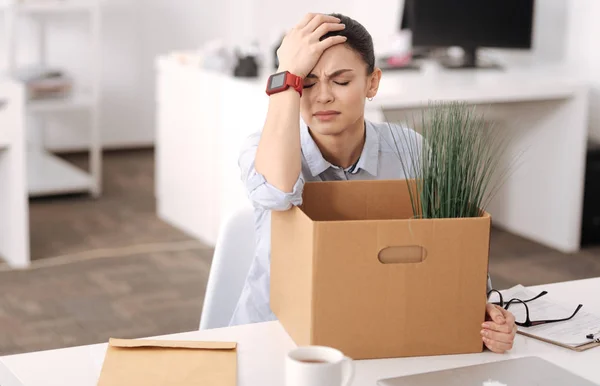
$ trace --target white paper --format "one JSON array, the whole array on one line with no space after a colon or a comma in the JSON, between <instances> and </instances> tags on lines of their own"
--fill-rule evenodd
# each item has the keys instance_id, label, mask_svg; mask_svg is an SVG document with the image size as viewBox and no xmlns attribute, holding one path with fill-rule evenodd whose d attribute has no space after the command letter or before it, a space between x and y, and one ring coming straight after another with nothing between
<instances>
[{"instance_id":1,"label":"white paper","mask_svg":"<svg viewBox=\"0 0 600 386\"><path fill-rule=\"evenodd\" d=\"M89 346L89 353L95 377L96 377L97 381L99 380L104 361L108 347L108 344L96 344Z\"/></svg>"},{"instance_id":2,"label":"white paper","mask_svg":"<svg viewBox=\"0 0 600 386\"><path fill-rule=\"evenodd\" d=\"M507 385L497 381L491 380L489 380L485 382L484 381L483 386L507 386Z\"/></svg>"},{"instance_id":3,"label":"white paper","mask_svg":"<svg viewBox=\"0 0 600 386\"><path fill-rule=\"evenodd\" d=\"M586 335L600 333L600 317L587 312L585 304L571 320L544 324L538 326L528 327L517 326L519 330L538 337L575 347L592 342ZM575 311L579 303L565 304L554 301L549 293L539 298L527 303L531 321L568 318ZM526 288L520 284L505 291L501 291L505 304L512 298L523 300L531 299L539 294ZM526 319L525 307L520 302L513 302L508 309L515 317L516 321L523 323ZM489 302L496 302L500 299L494 292L490 297Z\"/></svg>"},{"instance_id":4,"label":"white paper","mask_svg":"<svg viewBox=\"0 0 600 386\"><path fill-rule=\"evenodd\" d=\"M14 373L10 371L8 367L4 365L0 358L0 385L5 386L24 386L24 384Z\"/></svg>"}]
</instances>

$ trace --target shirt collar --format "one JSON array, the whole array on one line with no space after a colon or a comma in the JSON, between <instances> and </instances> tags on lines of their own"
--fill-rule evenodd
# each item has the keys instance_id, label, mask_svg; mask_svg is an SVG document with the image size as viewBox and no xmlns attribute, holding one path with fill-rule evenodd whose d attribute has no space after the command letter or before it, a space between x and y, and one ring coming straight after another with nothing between
<instances>
[{"instance_id":1,"label":"shirt collar","mask_svg":"<svg viewBox=\"0 0 600 386\"><path fill-rule=\"evenodd\" d=\"M371 122L365 120L365 126L366 134L365 143L355 171L356 173L359 169L363 169L373 176L377 176L378 171L380 143L379 133Z\"/></svg>"},{"instance_id":2,"label":"shirt collar","mask_svg":"<svg viewBox=\"0 0 600 386\"><path fill-rule=\"evenodd\" d=\"M379 153L380 147L379 134L371 122L365 120L365 126L366 134L365 143L356 167L353 173L357 173L361 168L373 176L377 176L379 160ZM309 132L308 127L303 120L300 121L301 139L301 143L302 151L312 176L315 177L319 175L329 168L334 167L331 163L324 159L318 147Z\"/></svg>"}]
</instances>

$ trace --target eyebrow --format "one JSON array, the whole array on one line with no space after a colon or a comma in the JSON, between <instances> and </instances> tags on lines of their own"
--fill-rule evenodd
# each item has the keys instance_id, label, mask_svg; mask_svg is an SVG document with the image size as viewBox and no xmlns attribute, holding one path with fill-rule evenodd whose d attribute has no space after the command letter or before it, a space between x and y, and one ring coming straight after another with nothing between
<instances>
[{"instance_id":1,"label":"eyebrow","mask_svg":"<svg viewBox=\"0 0 600 386\"><path fill-rule=\"evenodd\" d=\"M347 72L354 71L351 69L341 69L335 71L327 77L331 78L335 77ZM314 78L312 79L318 78L315 74L311 73L305 78Z\"/></svg>"}]
</instances>

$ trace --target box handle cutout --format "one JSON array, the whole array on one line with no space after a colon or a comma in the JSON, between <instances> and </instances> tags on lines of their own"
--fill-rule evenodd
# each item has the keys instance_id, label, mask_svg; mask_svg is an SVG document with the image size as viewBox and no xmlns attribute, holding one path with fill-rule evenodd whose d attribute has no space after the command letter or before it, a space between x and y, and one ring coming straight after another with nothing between
<instances>
[{"instance_id":1,"label":"box handle cutout","mask_svg":"<svg viewBox=\"0 0 600 386\"><path fill-rule=\"evenodd\" d=\"M424 247L416 245L412 245L408 246L392 246L384 248L378 253L378 258L381 263L386 264L397 264L420 263L424 261L427 256L427 251Z\"/></svg>"}]
</instances>

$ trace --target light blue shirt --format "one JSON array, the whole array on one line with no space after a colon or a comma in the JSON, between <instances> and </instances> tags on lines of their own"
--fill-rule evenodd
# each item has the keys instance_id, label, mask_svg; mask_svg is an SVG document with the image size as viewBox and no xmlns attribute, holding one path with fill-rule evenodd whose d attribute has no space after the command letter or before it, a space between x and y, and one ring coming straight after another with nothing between
<instances>
[{"instance_id":1,"label":"light blue shirt","mask_svg":"<svg viewBox=\"0 0 600 386\"><path fill-rule=\"evenodd\" d=\"M248 195L255 209L256 247L255 256L246 279L245 284L229 325L235 325L277 320L269 307L270 275L271 210L285 210L301 204L303 187L306 181L397 179L411 178L415 176L405 176L401 161L406 165L412 165L411 155L417 157L422 139L420 135L413 130L396 125L365 121L365 143L356 167L344 169L326 161L311 136L305 123L301 121L300 125L301 135L302 166L300 175L291 192L284 192L269 184L264 177L254 169L255 157L261 133L257 132L249 137L244 145L239 158L239 164ZM408 144L417 144L417 152L412 148ZM488 276L488 288L492 287Z\"/></svg>"}]
</instances>

